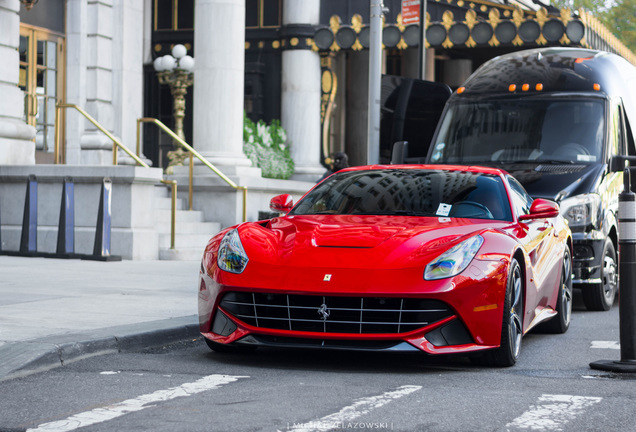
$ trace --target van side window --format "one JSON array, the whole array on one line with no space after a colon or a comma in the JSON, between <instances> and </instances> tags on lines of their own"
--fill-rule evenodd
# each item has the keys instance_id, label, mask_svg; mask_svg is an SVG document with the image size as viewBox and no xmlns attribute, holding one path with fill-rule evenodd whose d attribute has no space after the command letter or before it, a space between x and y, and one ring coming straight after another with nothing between
<instances>
[{"instance_id":1,"label":"van side window","mask_svg":"<svg viewBox=\"0 0 636 432\"><path fill-rule=\"evenodd\" d=\"M530 213L530 207L533 201L533 199L525 190L515 178L511 176L507 176L508 184L509 182L511 193L512 191L511 198L512 204L517 215L522 215Z\"/></svg>"},{"instance_id":2,"label":"van side window","mask_svg":"<svg viewBox=\"0 0 636 432\"><path fill-rule=\"evenodd\" d=\"M609 154L607 156L608 159L613 156L622 154L622 142L623 128L621 110L619 105L614 104L611 111L609 145L608 150Z\"/></svg>"}]
</instances>

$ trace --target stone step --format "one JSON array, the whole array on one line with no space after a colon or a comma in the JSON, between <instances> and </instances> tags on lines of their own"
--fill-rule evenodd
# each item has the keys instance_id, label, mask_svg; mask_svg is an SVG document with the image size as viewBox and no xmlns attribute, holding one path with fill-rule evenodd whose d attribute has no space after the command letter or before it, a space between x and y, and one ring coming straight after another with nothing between
<instances>
[{"instance_id":1,"label":"stone step","mask_svg":"<svg viewBox=\"0 0 636 432\"><path fill-rule=\"evenodd\" d=\"M154 186L154 196L157 197L170 197L171 189L171 188L166 185L162 183Z\"/></svg>"},{"instance_id":2,"label":"stone step","mask_svg":"<svg viewBox=\"0 0 636 432\"><path fill-rule=\"evenodd\" d=\"M203 213L195 210L191 211L187 210L177 210L176 215L176 221L177 225L187 222L203 222ZM171 209L155 209L154 214L155 226L162 226L165 224L170 224L171 220Z\"/></svg>"},{"instance_id":3,"label":"stone step","mask_svg":"<svg viewBox=\"0 0 636 432\"><path fill-rule=\"evenodd\" d=\"M174 250L165 248L159 248L159 260L169 260L192 261L200 261L203 256L203 248L175 248Z\"/></svg>"},{"instance_id":4,"label":"stone step","mask_svg":"<svg viewBox=\"0 0 636 432\"><path fill-rule=\"evenodd\" d=\"M175 235L175 247L180 248L198 248L202 251L205 247L212 236L211 235L201 234L191 233L193 234L182 234L184 233ZM159 248L169 248L170 246L171 235L168 233L159 234Z\"/></svg>"},{"instance_id":5,"label":"stone step","mask_svg":"<svg viewBox=\"0 0 636 432\"><path fill-rule=\"evenodd\" d=\"M205 235L211 237L220 231L221 227L219 223L209 222L184 222L179 219L179 215L177 215L176 230L176 235L191 234ZM159 234L169 234L171 231L170 222L163 224L159 224L155 226L156 229Z\"/></svg>"},{"instance_id":6,"label":"stone step","mask_svg":"<svg viewBox=\"0 0 636 432\"><path fill-rule=\"evenodd\" d=\"M177 199L175 243L175 249L170 249L171 231L171 196L169 187L164 185L154 188L155 202L153 217L155 222L155 228L158 234L159 260L169 260L196 261L201 260L205 248L210 238L221 230L221 224L214 222L206 222L201 211L187 210L187 199Z\"/></svg>"},{"instance_id":7,"label":"stone step","mask_svg":"<svg viewBox=\"0 0 636 432\"><path fill-rule=\"evenodd\" d=\"M154 209L172 209L172 201L170 197L155 197L154 202ZM176 210L188 210L187 205L185 199L178 198L176 201Z\"/></svg>"}]
</instances>

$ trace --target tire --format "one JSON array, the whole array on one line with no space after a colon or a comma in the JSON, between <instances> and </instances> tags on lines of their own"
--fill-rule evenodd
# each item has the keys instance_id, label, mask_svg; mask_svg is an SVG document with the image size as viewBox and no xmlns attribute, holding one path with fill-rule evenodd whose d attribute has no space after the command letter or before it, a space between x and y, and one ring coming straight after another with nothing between
<instances>
[{"instance_id":1,"label":"tire","mask_svg":"<svg viewBox=\"0 0 636 432\"><path fill-rule=\"evenodd\" d=\"M517 260L513 258L510 264L504 303L502 326L500 347L491 351L485 352L483 356L474 359L476 363L494 367L509 367L514 365L519 357L523 332L523 296L524 286L521 268Z\"/></svg>"},{"instance_id":2,"label":"tire","mask_svg":"<svg viewBox=\"0 0 636 432\"><path fill-rule=\"evenodd\" d=\"M608 238L605 243L603 251L603 256L601 268L601 283L582 287L583 301L588 311L608 311L612 306L618 290L618 272L617 255L612 241Z\"/></svg>"},{"instance_id":3,"label":"tire","mask_svg":"<svg viewBox=\"0 0 636 432\"><path fill-rule=\"evenodd\" d=\"M539 329L545 332L555 334L563 334L568 330L572 315L572 295L573 291L572 286L572 263L569 248L566 247L563 259L561 279L556 307L557 316L540 325Z\"/></svg>"},{"instance_id":4,"label":"tire","mask_svg":"<svg viewBox=\"0 0 636 432\"><path fill-rule=\"evenodd\" d=\"M221 344L210 340L206 338L204 339L207 345L211 350L217 353L247 353L255 351L258 347L246 345L235 345Z\"/></svg>"}]
</instances>

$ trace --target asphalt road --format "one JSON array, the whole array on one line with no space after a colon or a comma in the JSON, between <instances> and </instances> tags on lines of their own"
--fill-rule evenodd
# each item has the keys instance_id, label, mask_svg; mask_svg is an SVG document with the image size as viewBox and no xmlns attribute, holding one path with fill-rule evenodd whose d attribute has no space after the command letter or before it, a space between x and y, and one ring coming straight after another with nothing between
<instances>
[{"instance_id":1,"label":"asphalt road","mask_svg":"<svg viewBox=\"0 0 636 432\"><path fill-rule=\"evenodd\" d=\"M464 358L431 358L417 355L262 349L246 355L212 353L201 340L193 340L145 352L108 355L83 360L43 373L0 383L0 431L278 431L366 430L417 431L636 431L636 374L618 375L589 369L589 362L601 359L620 359L617 305L609 312L586 312L580 306L576 308L570 330L564 335L529 334L524 338L520 362L512 368L496 369L473 366Z\"/></svg>"}]
</instances>

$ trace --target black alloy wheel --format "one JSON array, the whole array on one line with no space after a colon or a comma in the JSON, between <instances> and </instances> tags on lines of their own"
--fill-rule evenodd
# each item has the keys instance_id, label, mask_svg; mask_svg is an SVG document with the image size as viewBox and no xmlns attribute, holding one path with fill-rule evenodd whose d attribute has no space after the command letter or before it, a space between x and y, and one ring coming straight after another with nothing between
<instances>
[{"instance_id":1,"label":"black alloy wheel","mask_svg":"<svg viewBox=\"0 0 636 432\"><path fill-rule=\"evenodd\" d=\"M496 349L486 352L480 357L472 357L473 362L478 364L495 367L506 367L513 366L519 358L523 333L523 303L524 283L520 265L514 257L510 263L505 298L504 302L502 327L500 347Z\"/></svg>"},{"instance_id":2,"label":"black alloy wheel","mask_svg":"<svg viewBox=\"0 0 636 432\"><path fill-rule=\"evenodd\" d=\"M617 255L612 240L607 238L604 246L602 263L601 264L601 283L593 284L582 287L583 301L588 311L608 311L612 306L618 290L618 268Z\"/></svg>"}]
</instances>

